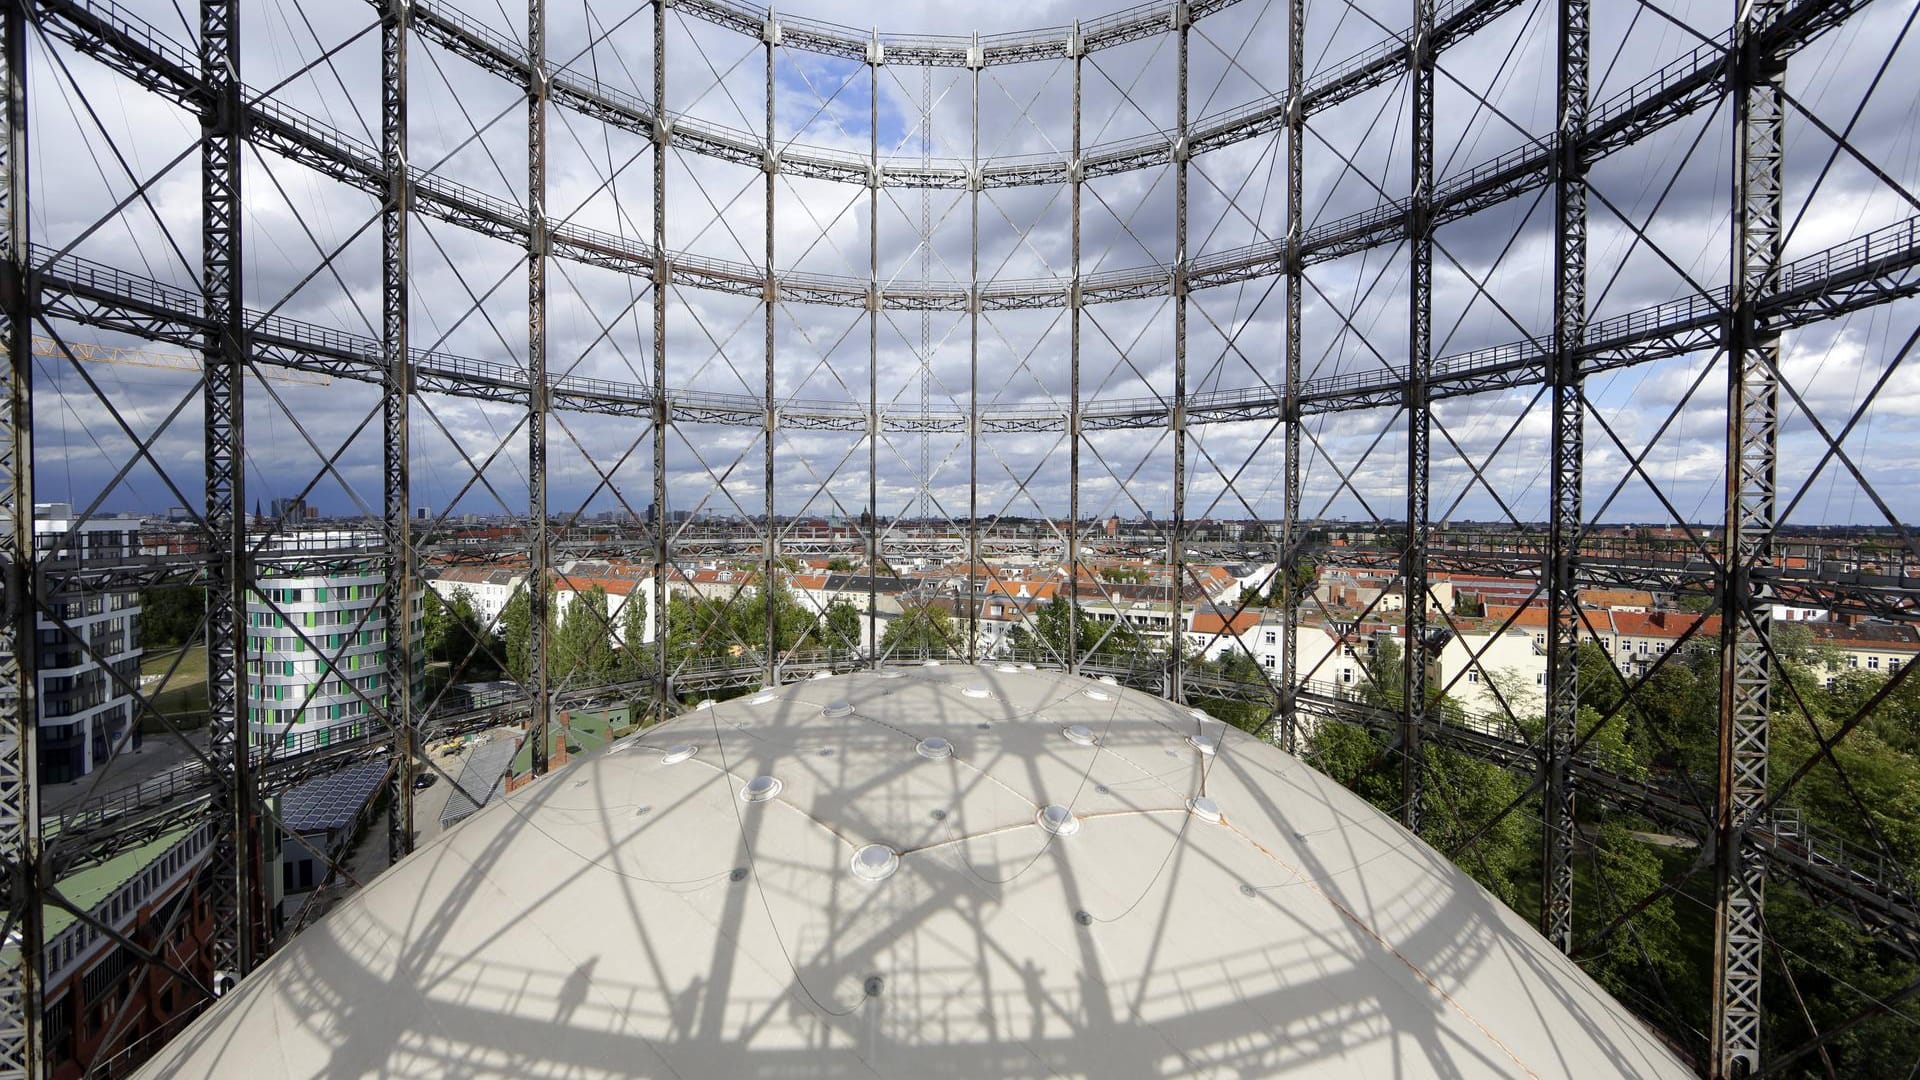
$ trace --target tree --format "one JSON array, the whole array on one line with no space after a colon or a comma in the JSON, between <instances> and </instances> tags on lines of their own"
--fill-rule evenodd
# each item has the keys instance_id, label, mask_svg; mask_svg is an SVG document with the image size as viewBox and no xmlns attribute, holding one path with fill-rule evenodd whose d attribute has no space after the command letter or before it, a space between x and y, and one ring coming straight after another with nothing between
<instances>
[{"instance_id":1,"label":"tree","mask_svg":"<svg viewBox=\"0 0 1920 1080\"><path fill-rule=\"evenodd\" d=\"M1083 657L1135 658L1145 656L1152 651L1137 631L1123 621L1103 622L1096 619L1082 607L1076 609L1067 598L1057 596L1036 609L1030 624L1017 627L1009 634L1009 642L1013 650L1043 652L1064 657L1068 654L1070 622L1077 635L1078 646Z\"/></svg>"},{"instance_id":2,"label":"tree","mask_svg":"<svg viewBox=\"0 0 1920 1080\"><path fill-rule=\"evenodd\" d=\"M607 594L602 587L595 585L583 592L575 593L549 649L549 665L554 683L584 686L601 685L614 680L618 661L612 645L612 627Z\"/></svg>"},{"instance_id":3,"label":"tree","mask_svg":"<svg viewBox=\"0 0 1920 1080\"><path fill-rule=\"evenodd\" d=\"M1397 710L1401 707L1405 674L1402 658L1403 652L1398 642L1390 637L1377 638L1373 650L1362 666L1367 678L1361 692L1362 701L1377 707Z\"/></svg>"},{"instance_id":4,"label":"tree","mask_svg":"<svg viewBox=\"0 0 1920 1080\"><path fill-rule=\"evenodd\" d=\"M1398 780L1381 766L1386 744L1360 726L1324 719L1314 724L1306 741L1306 757L1320 770L1382 810L1389 810L1397 804Z\"/></svg>"},{"instance_id":5,"label":"tree","mask_svg":"<svg viewBox=\"0 0 1920 1080\"><path fill-rule=\"evenodd\" d=\"M444 650L444 642L447 635L450 618L445 604L435 589L430 587L423 590L422 603L422 646L428 659L439 659Z\"/></svg>"},{"instance_id":6,"label":"tree","mask_svg":"<svg viewBox=\"0 0 1920 1080\"><path fill-rule=\"evenodd\" d=\"M468 591L462 587L454 590L450 600L444 600L431 587L422 591L422 647L425 661L450 664L468 674L492 670L496 665L480 647L486 636Z\"/></svg>"},{"instance_id":7,"label":"tree","mask_svg":"<svg viewBox=\"0 0 1920 1080\"><path fill-rule=\"evenodd\" d=\"M1581 967L1611 992L1628 1000L1657 1001L1672 994L1674 985L1685 985L1689 977L1691 937L1680 925L1673 895L1658 897L1620 926L1606 947L1582 958ZM1639 898L1653 896L1669 872L1658 849L1636 838L1628 824L1605 820L1592 828L1584 846L1589 857L1575 859L1574 901L1576 916L1592 930L1624 916ZM1697 993L1685 991L1695 1001L1704 1000L1707 988L1702 980ZM1775 893L1768 897L1769 906L1777 902Z\"/></svg>"},{"instance_id":8,"label":"tree","mask_svg":"<svg viewBox=\"0 0 1920 1080\"><path fill-rule=\"evenodd\" d=\"M757 589L733 604L735 633L742 644L756 651L765 646L767 605L771 603L774 609L774 650L778 653L787 653L815 642L818 636L818 617L796 599L784 583L776 582L769 588Z\"/></svg>"},{"instance_id":9,"label":"tree","mask_svg":"<svg viewBox=\"0 0 1920 1080\"><path fill-rule=\"evenodd\" d=\"M1515 812L1498 817L1522 792L1526 781L1501 765L1468 756L1445 745L1429 744L1424 747L1422 837L1442 853L1455 853L1461 867L1512 908L1521 909L1529 887L1536 887L1540 835L1538 813ZM1395 759L1391 764L1396 774L1400 763Z\"/></svg>"},{"instance_id":10,"label":"tree","mask_svg":"<svg viewBox=\"0 0 1920 1080\"><path fill-rule=\"evenodd\" d=\"M1197 700L1198 707L1213 717L1251 733L1260 731L1265 727L1272 704L1264 695L1254 695L1252 701L1234 697L1208 697ZM1213 675L1237 684L1253 686L1267 684L1266 674L1251 656L1237 649L1230 648L1223 651L1217 660L1194 659L1189 662L1189 670L1195 674Z\"/></svg>"},{"instance_id":11,"label":"tree","mask_svg":"<svg viewBox=\"0 0 1920 1080\"><path fill-rule=\"evenodd\" d=\"M1310 595L1318 578L1318 565L1313 559L1303 556L1295 559L1291 566L1281 564L1270 578L1265 603L1270 606L1283 607L1290 593L1297 593L1303 600Z\"/></svg>"},{"instance_id":12,"label":"tree","mask_svg":"<svg viewBox=\"0 0 1920 1080\"><path fill-rule=\"evenodd\" d=\"M205 590L202 586L159 586L143 590L140 597L139 627L142 644L149 649L173 648L191 641L198 630L206 612Z\"/></svg>"},{"instance_id":13,"label":"tree","mask_svg":"<svg viewBox=\"0 0 1920 1080\"><path fill-rule=\"evenodd\" d=\"M775 651L786 652L800 648L818 637L818 619L783 586L777 584L770 590L755 590L730 598L673 596L669 602L665 628L670 659L675 665L694 659L713 659L761 651L765 644L767 603L775 607Z\"/></svg>"},{"instance_id":14,"label":"tree","mask_svg":"<svg viewBox=\"0 0 1920 1080\"><path fill-rule=\"evenodd\" d=\"M861 644L864 619L861 611L852 604L843 600L836 600L829 605L823 615L821 635L826 647L836 651L857 651Z\"/></svg>"},{"instance_id":15,"label":"tree","mask_svg":"<svg viewBox=\"0 0 1920 1080\"><path fill-rule=\"evenodd\" d=\"M845 556L834 556L829 558L827 565L827 571L834 573L847 573L853 570L853 562Z\"/></svg>"},{"instance_id":16,"label":"tree","mask_svg":"<svg viewBox=\"0 0 1920 1080\"><path fill-rule=\"evenodd\" d=\"M620 677L626 680L642 679L648 666L648 654L644 644L646 633L646 620L649 604L647 596L638 589L630 591L622 608L621 646L619 659Z\"/></svg>"},{"instance_id":17,"label":"tree","mask_svg":"<svg viewBox=\"0 0 1920 1080\"><path fill-rule=\"evenodd\" d=\"M885 652L926 653L938 656L958 651L963 646L950 615L945 609L930 601L907 606L902 613L891 621L882 637L881 648Z\"/></svg>"},{"instance_id":18,"label":"tree","mask_svg":"<svg viewBox=\"0 0 1920 1080\"><path fill-rule=\"evenodd\" d=\"M712 602L700 597L675 594L670 596L663 629L667 636L669 664L676 666L696 658L726 655L729 643L725 639L723 613L715 610Z\"/></svg>"},{"instance_id":19,"label":"tree","mask_svg":"<svg viewBox=\"0 0 1920 1080\"><path fill-rule=\"evenodd\" d=\"M515 593L503 608L500 620L503 638L507 673L513 680L523 682L528 678L531 668L530 658L532 629L531 598L524 588Z\"/></svg>"}]
</instances>

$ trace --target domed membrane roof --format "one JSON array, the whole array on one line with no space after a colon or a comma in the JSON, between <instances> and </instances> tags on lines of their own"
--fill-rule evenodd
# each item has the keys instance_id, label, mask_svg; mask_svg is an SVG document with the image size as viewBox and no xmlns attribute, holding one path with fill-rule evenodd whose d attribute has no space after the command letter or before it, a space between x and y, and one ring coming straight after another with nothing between
<instances>
[{"instance_id":1,"label":"domed membrane roof","mask_svg":"<svg viewBox=\"0 0 1920 1080\"><path fill-rule=\"evenodd\" d=\"M790 686L776 705L725 702L646 731L643 752L596 754L485 809L381 876L296 939L156 1056L144 1075L634 1076L877 1075L1692 1076L1649 1030L1465 873L1339 785L1275 747L1131 690L1095 702L1081 679L1054 672L980 672L994 696L970 699L928 668L888 681L867 672ZM873 843L898 853L898 868L882 881L863 880L849 869L855 851ZM1083 826L1070 838L1049 835L1035 819L1051 803L1070 807ZM761 774L782 779L775 798L746 804L738 793ZM1097 749L1073 745L1058 733L1078 723L1100 735ZM929 760L915 750L929 736L948 740L953 756ZM698 756L666 766L659 750L699 742ZM1219 823L1190 811L1195 797L1212 799ZM1195 734L1220 740L1213 756L1187 742ZM832 718L821 707L844 699L856 712Z\"/></svg>"}]
</instances>

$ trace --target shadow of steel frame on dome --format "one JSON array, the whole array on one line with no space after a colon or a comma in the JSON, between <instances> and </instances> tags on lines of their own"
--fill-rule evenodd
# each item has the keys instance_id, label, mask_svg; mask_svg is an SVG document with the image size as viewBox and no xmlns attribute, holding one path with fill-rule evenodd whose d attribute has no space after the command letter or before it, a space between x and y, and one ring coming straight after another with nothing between
<instances>
[{"instance_id":1,"label":"shadow of steel frame on dome","mask_svg":"<svg viewBox=\"0 0 1920 1080\"><path fill-rule=\"evenodd\" d=\"M1920 216L1893 220L1788 260L1796 225L1783 192L1787 114L1817 130L1840 158L1919 211L1909 176L1895 175L1788 89L1791 58L1859 23L1866 3L1769 0L1609 95L1591 95L1589 0L1415 0L1414 19L1334 64L1308 64L1306 0L1149 3L1069 27L970 37L865 33L720 0L658 2L629 17L652 86L625 90L582 61L627 25L599 26L579 55L549 54L544 0L515 38L444 2L377 2L359 32L313 51L262 84L242 81L239 0L202 0L184 39L111 0L15 0L4 5L6 286L0 293L12 362L4 433L8 618L0 629L0 857L8 868L7 939L18 952L0 991L0 1075L41 1075L42 909L62 909L139 958L211 993L204 980L62 896L54 881L192 819L213 822L214 979L245 977L270 947L261 846L279 791L374 754L391 754L389 844L396 858L413 845L414 787L426 741L518 720L541 729L560 706L639 698L663 714L691 695L923 659L879 644L880 593L905 587L895 559L963 560L970 597L1006 586L993 557L1030 553L1064 563L1068 602L1116 595L1087 565L1121 555L1163 562L1175 626L1206 594L1191 560L1257 552L1276 563L1372 571L1390 583L1349 622L1393 620L1407 643L1461 630L1450 610L1387 598L1430 595L1430 571L1527 577L1547 603L1542 723L1499 694L1485 715L1431 705L1464 678L1496 680L1480 654L1442 687L1407 648L1394 707L1378 705L1299 654L1297 626L1342 619L1308 589L1281 589L1279 666L1261 683L1234 683L1170 656L1114 659L1069 618L1063 645L1017 659L1121 680L1177 700L1253 701L1283 745L1327 718L1376 731L1398 763L1402 822L1417 830L1428 798L1428 743L1515 769L1527 786L1494 817L1541 815L1541 931L1576 956L1610 944L1639 912L1705 877L1714 902L1713 1019L1692 1052L1712 1076L1781 1069L1920 992L1920 982L1762 1061L1763 888L1770 875L1830 905L1890 949L1920 958L1920 914L1907 873L1834 752L1911 674L1908 664L1780 778L1768 774L1770 722L1815 723L1774 659L1771 604L1815 597L1834 611L1912 623L1920 547L1843 445L1914 343L1893 351L1848 418L1827 424L1782 370L1781 335L1886 310L1920 291ZM316 655L328 647L262 581L354 569L381 576L384 595L348 631L412 624L422 560L456 563L510 552L538 582L563 558L635 557L651 566L651 611L706 558L749 562L720 607L765 618L725 659L675 656L666 632L627 681L585 687L550 676L550 593L527 589L530 668L508 702L479 709L347 684L369 722L344 741L250 730L249 620L278 617ZM210 732L203 749L111 663L104 678L190 759L136 785L109 787L110 760L79 800L41 811L36 648L46 634L97 662L106 648L75 627L63 594L167 584L205 586ZM527 179L496 196L410 154L408 52L420 41L491 75L525 106ZM1711 356L1657 429L1712 410L1692 393L1725 360L1724 518L1695 528L1625 430L1596 403L1588 378ZM1662 133L1690 157L1714 123L1733 141L1731 255L1721 284L1697 283L1645 212L1616 205L1588 173ZM1464 169L1435 163L1436 99L1469 100L1473 118L1502 110L1440 62L1519 11L1551 23L1556 128ZM1625 715L1691 643L1719 648L1718 763L1711 777L1624 775L1586 747ZM1636 815L1698 843L1699 857L1582 938L1574 934L1575 797ZM315 264L250 307L245 239L254 202L296 199L268 156L372 197L376 210L345 243L312 242ZM1620 702L1591 726L1579 722L1583 588L1681 592L1714 611L1649 665L1608 657ZM249 421L267 414L319 462L296 502L336 482L375 529L359 536L277 535L246 514ZM647 228L617 206L613 232L547 211L549 124L572 116L638 141L632 159L594 178L618 200L618 173L650 163ZM83 398L122 457L63 535L35 534L33 423ZM1551 325L1529 330L1492 295L1525 222L1475 271L1436 234L1532 199L1551 210ZM1236 51L1205 32L1241 7L1285 8L1286 87L1190 117L1190 57L1209 47L1243 73ZM981 92L1006 68L1040 63L1071 73L1070 144L1054 153L981 154ZM717 221L729 212L689 180L687 156L758 170L764 248L729 259L669 246L668 194L692 189ZM869 568L831 586L863 605L864 647L783 642L776 604L754 604L754 578L782 582L792 555L845 556ZM106 151L111 207L91 220L59 221L59 197L30 190L28 122L41 95L69 102L72 133ZM864 273L830 274L775 260L782 184L805 180L865 213ZM1847 471L1899 541L1872 567L1839 546L1787 552L1779 532L1830 461ZM982 218L1006 218L1020 246L1052 215L1021 229L993 193L1049 185L1067 196L1071 265L1048 279L982 276ZM709 43L735 41L764 60L764 131L750 132L669 107L670 38L712 76L693 103L724 83ZM1601 317L1588 294L1589 199L1687 287L1677 298ZM896 311L944 312L966 345L968 386L928 409L882 392L882 342L934 364L891 318ZM996 317L1030 310L1068 327L1068 392L1008 401L980 381L982 348L1016 349ZM549 275L584 304L575 274L610 274L631 285L623 307L589 329L632 375L624 381L548 363ZM81 328L198 351L205 362L168 411L88 373ZM381 324L358 333L280 314L302 289L342 278L351 241L378 224ZM136 482L185 507L192 528L164 551L74 554L82 528ZM416 239L445 257L465 296L446 323L486 322L505 361L414 343ZM883 455L939 435L965 469L965 509L950 515L924 468L905 497L942 506L937 520L906 521L881 500ZM969 104L966 152L932 156L933 131L892 131L882 102L914 97L899 67L938 66ZM324 76L352 104L339 64L354 41L378 39L378 146L300 105L299 80ZM511 342L488 313L505 281L469 283L433 223L519 249L527 283L525 340ZM1203 165L1262 138L1284 159L1285 231L1273 237ZM1500 490L1502 449L1543 401L1550 427L1546 524L1522 521ZM95 108L108 95L175 110L201 134L151 173ZM1435 257L1523 339L1442 355L1453 335L1434 336ZM1408 174L1401 194L1312 121L1399 92L1389 163ZM306 422L275 383L288 373L377 388L344 441ZM883 207L917 246L964 231L968 266L947 280L898 281L882 271ZM1172 54L1172 122L1159 124L1100 57L1135 42ZM1872 843L1819 835L1788 813L1796 782L1830 769ZM1208 312L1205 297L1248 282L1284 290L1284 339L1247 356L1239 312ZM1144 240L1100 180L1171 175L1167 243ZM1643 484L1683 538L1671 544L1595 533L1627 484ZM1505 392L1525 405L1482 456L1435 405ZM1308 221L1308 146L1366 185L1367 207ZM180 265L137 270L80 252L137 216ZM155 202L162 180L198 164L200 251L189 259ZM414 518L421 437L459 461L458 489L438 518ZM1169 324L1170 393L1132 366L1128 303ZM189 499L158 448L178 417L200 410L203 497ZM776 90L854 117L833 147L780 132ZM1260 237L1220 248L1189 227L1197 176ZM1779 443L1790 413L1816 432L1822 461L1796 490L1779 486ZM1064 497L1039 494L1042 472L1007 461L985 436L1049 435ZM1306 501L1313 458L1330 507L1345 492L1371 518L1337 546ZM721 362L738 392L669 378L670 319L698 331L690 373ZM1301 329L1313 303L1372 365L1316 364ZM450 516L465 497L493 499L513 522L476 549ZM1084 102L1104 88L1145 130L1083 139ZM358 437L379 432L381 496L361 501L348 473ZM594 488L572 513L551 513L547 478L564 456ZM1404 451L1395 513L1368 501L1380 445ZM1404 358L1382 356L1363 302L1405 314ZM1351 456L1309 417L1385 416ZM780 352L833 375L825 397L781 386ZM1263 432L1241 462L1216 460L1207 433L1238 424ZM1507 519L1481 531L1449 523L1476 485ZM776 506L777 466L792 460L811 481L800 514ZM1405 296L1380 301L1363 262L1374 253L1403 268ZM793 308L855 313L823 352ZM941 220L914 225L896 192L953 192ZM1363 260L1347 310L1309 269ZM1263 519L1242 480L1280 472L1284 513ZM765 370L742 373L727 354L757 314ZM1165 468L1172 519L1159 522L1130 487ZM982 605L971 602L949 660L980 661ZM1435 515L1434 434L1463 493ZM820 537L794 526L824 500L849 527ZM1627 460L1617 483L1589 491L1594 449ZM805 432L841 433L823 470L792 439ZM480 145L502 114L419 146ZM1103 252L1083 251L1083 222L1104 211L1112 238ZM1189 342L1218 343L1219 363L1190 379ZM840 63L840 88L822 94L803 74L813 64ZM667 506L731 509L735 523L674 519ZM1167 261L1113 270L1107 257L1127 244ZM1253 534L1209 520L1236 501L1257 524ZM832 487L864 458L864 504ZM632 428L575 429L569 415L640 421ZM579 520L604 493L626 523ZM691 500L668 481L691 472L713 488ZM736 499L736 474L757 473L759 505ZM1101 432L1153 432L1153 449L1105 440ZM391 650L412 671L420 645L403 633ZM748 314L706 325L713 296ZM1231 355L1257 382L1221 384ZM721 460L683 428L716 429ZM1147 518L1109 531L1086 525L1104 515ZM1102 393L1118 372L1147 395ZM638 361L620 348L619 323L631 319ZM837 221L808 220L810 252ZM1448 853L1466 859L1491 822ZM1035 110L1008 91L1015 126ZM588 449L615 431L611 462Z\"/></svg>"}]
</instances>

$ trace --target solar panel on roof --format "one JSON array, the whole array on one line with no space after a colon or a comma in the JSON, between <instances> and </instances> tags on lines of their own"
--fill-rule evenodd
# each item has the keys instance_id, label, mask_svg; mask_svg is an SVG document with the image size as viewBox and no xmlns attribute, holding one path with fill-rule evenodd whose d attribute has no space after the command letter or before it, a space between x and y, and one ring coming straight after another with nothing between
<instances>
[{"instance_id":1,"label":"solar panel on roof","mask_svg":"<svg viewBox=\"0 0 1920 1080\"><path fill-rule=\"evenodd\" d=\"M388 768L387 761L381 760L358 763L290 790L282 797L281 818L286 830L299 833L331 830L346 827L381 786Z\"/></svg>"}]
</instances>

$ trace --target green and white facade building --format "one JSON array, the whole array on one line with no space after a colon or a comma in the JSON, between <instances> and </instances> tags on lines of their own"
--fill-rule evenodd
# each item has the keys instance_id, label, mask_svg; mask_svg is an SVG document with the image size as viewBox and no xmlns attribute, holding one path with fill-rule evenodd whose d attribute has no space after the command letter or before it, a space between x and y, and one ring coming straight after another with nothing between
<instances>
[{"instance_id":1,"label":"green and white facade building","mask_svg":"<svg viewBox=\"0 0 1920 1080\"><path fill-rule=\"evenodd\" d=\"M371 563L349 570L310 576L272 576L262 572L258 592L248 595L248 716L255 743L283 748L322 746L382 730L381 714L389 708L397 685L389 666L390 631L384 602L385 578L382 566ZM336 532L288 536L282 543L347 545L366 538ZM411 631L417 643L422 633L420 596L415 594L409 607ZM412 681L417 686L423 673L417 664Z\"/></svg>"}]
</instances>

